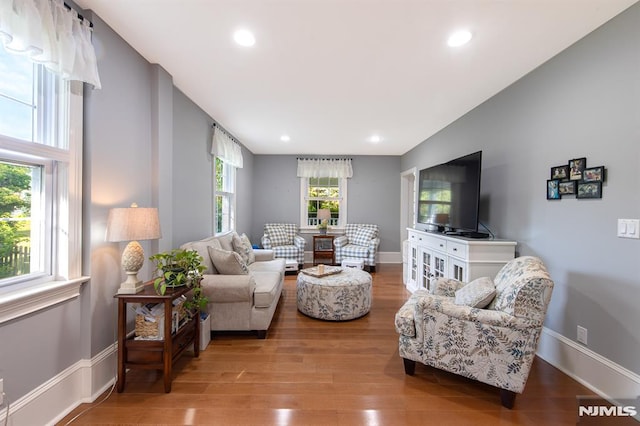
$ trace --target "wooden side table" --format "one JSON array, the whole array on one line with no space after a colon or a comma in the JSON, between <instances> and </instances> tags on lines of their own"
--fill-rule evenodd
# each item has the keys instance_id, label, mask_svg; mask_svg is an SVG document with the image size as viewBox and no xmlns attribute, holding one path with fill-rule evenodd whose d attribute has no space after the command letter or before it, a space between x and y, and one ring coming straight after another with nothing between
<instances>
[{"instance_id":1,"label":"wooden side table","mask_svg":"<svg viewBox=\"0 0 640 426\"><path fill-rule=\"evenodd\" d=\"M171 391L173 362L193 343L194 356L198 358L200 349L199 314L195 315L172 334L172 317L173 301L177 298L190 292L191 288L185 286L173 289L168 288L165 295L159 295L155 290L152 283L147 283L142 291L136 294L117 294L113 297L118 300L118 363L117 392L123 392L126 379L126 372L127 368L155 369L163 371L164 389L167 393ZM127 337L127 303L164 303L164 340L135 340L133 336Z\"/></svg>"},{"instance_id":2,"label":"wooden side table","mask_svg":"<svg viewBox=\"0 0 640 426\"><path fill-rule=\"evenodd\" d=\"M334 264L334 254L335 249L333 244L335 236L333 235L313 235L313 262L314 266L320 263L332 265Z\"/></svg>"}]
</instances>

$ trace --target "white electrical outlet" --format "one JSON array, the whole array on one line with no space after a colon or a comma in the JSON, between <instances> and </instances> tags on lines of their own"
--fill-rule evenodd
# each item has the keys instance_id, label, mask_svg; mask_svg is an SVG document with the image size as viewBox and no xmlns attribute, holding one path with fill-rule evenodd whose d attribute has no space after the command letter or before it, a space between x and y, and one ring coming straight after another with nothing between
<instances>
[{"instance_id":1,"label":"white electrical outlet","mask_svg":"<svg viewBox=\"0 0 640 426\"><path fill-rule=\"evenodd\" d=\"M577 341L582 344L587 345L588 337L588 330L585 328L578 325L577 328Z\"/></svg>"}]
</instances>

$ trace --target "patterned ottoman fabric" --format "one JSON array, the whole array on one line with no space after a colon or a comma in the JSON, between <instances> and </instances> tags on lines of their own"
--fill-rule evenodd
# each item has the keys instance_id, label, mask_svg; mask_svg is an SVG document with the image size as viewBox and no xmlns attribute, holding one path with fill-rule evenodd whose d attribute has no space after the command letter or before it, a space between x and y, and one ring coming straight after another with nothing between
<instances>
[{"instance_id":1,"label":"patterned ottoman fabric","mask_svg":"<svg viewBox=\"0 0 640 426\"><path fill-rule=\"evenodd\" d=\"M300 272L297 279L297 309L304 314L314 318L333 321L343 321L358 318L368 313L371 307L372 293L372 282L371 275L365 271L344 267L340 273L320 278L307 275Z\"/></svg>"}]
</instances>

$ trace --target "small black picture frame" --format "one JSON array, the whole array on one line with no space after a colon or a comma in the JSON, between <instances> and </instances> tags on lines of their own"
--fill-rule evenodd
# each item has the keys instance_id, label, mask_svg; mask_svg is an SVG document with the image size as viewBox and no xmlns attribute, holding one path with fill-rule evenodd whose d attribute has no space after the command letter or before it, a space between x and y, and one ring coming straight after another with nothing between
<instances>
[{"instance_id":1,"label":"small black picture frame","mask_svg":"<svg viewBox=\"0 0 640 426\"><path fill-rule=\"evenodd\" d=\"M586 168L583 172L583 182L603 182L605 179L605 166L598 166L596 167Z\"/></svg>"},{"instance_id":2,"label":"small black picture frame","mask_svg":"<svg viewBox=\"0 0 640 426\"><path fill-rule=\"evenodd\" d=\"M569 180L582 180L583 176L583 172L586 167L586 157L579 158L573 159L568 161L569 173Z\"/></svg>"},{"instance_id":3,"label":"small black picture frame","mask_svg":"<svg viewBox=\"0 0 640 426\"><path fill-rule=\"evenodd\" d=\"M551 180L547 180L547 200L557 200L561 199L561 196L559 190L559 185L560 181L556 179L549 179Z\"/></svg>"},{"instance_id":4,"label":"small black picture frame","mask_svg":"<svg viewBox=\"0 0 640 426\"><path fill-rule=\"evenodd\" d=\"M563 166L559 166L551 167L551 170L550 179L555 180L559 180L563 181L569 179L569 166L567 165L561 165Z\"/></svg>"},{"instance_id":5,"label":"small black picture frame","mask_svg":"<svg viewBox=\"0 0 640 426\"><path fill-rule=\"evenodd\" d=\"M576 194L576 187L577 181L560 181L558 189L561 196L568 195L572 195Z\"/></svg>"},{"instance_id":6,"label":"small black picture frame","mask_svg":"<svg viewBox=\"0 0 640 426\"><path fill-rule=\"evenodd\" d=\"M576 198L580 199L597 198L602 198L602 181L591 181L587 182L581 181L577 183L577 187Z\"/></svg>"}]
</instances>

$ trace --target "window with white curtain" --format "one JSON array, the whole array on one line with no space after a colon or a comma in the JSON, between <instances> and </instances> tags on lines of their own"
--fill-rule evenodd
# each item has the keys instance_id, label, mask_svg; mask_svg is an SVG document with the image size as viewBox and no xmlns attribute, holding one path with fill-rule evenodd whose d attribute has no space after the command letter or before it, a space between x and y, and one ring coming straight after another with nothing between
<instances>
[{"instance_id":1,"label":"window with white curtain","mask_svg":"<svg viewBox=\"0 0 640 426\"><path fill-rule=\"evenodd\" d=\"M348 180L353 174L351 159L298 158L297 175L300 179L301 189L300 228L310 230L316 227L319 222L317 214L320 209L328 209L331 214L328 225L332 227L343 228L347 222L347 187Z\"/></svg>"},{"instance_id":2,"label":"window with white curtain","mask_svg":"<svg viewBox=\"0 0 640 426\"><path fill-rule=\"evenodd\" d=\"M243 167L242 147L233 139L231 135L215 124L213 132L211 153L214 157L214 233L226 232L235 229L236 179L236 169Z\"/></svg>"},{"instance_id":3,"label":"window with white curtain","mask_svg":"<svg viewBox=\"0 0 640 426\"><path fill-rule=\"evenodd\" d=\"M89 22L78 19L77 13L67 9L60 0L22 0L20 8L13 8L13 2L0 2L0 127L0 323L13 319L77 296L80 284L89 278L81 276L82 240L82 151L83 81L100 87Z\"/></svg>"}]
</instances>

